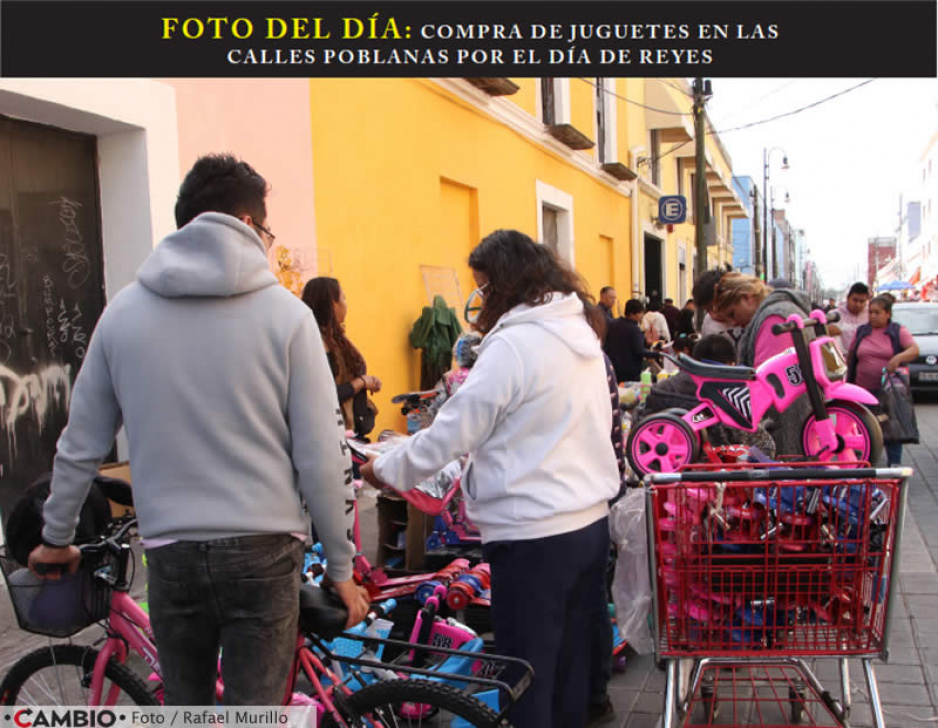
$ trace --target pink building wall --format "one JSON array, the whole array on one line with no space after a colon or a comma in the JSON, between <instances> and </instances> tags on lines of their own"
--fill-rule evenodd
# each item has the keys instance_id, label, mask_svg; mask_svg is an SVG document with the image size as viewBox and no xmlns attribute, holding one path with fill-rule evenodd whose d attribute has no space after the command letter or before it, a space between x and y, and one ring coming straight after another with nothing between
<instances>
[{"instance_id":1,"label":"pink building wall","mask_svg":"<svg viewBox=\"0 0 938 728\"><path fill-rule=\"evenodd\" d=\"M269 226L276 236L276 245L283 245L289 248L304 280L312 276L316 268L316 244L309 83L303 79L164 79L176 92L180 174L184 176L199 155L214 152L230 152L251 164L269 183L271 188L267 201Z\"/></svg>"}]
</instances>

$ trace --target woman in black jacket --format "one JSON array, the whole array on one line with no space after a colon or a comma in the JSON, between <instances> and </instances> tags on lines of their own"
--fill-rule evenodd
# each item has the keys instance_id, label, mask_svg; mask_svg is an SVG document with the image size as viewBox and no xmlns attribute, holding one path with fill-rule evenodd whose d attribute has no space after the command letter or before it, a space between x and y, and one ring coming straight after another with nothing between
<instances>
[{"instance_id":1,"label":"woman in black jacket","mask_svg":"<svg viewBox=\"0 0 938 728\"><path fill-rule=\"evenodd\" d=\"M345 295L336 279L328 277L318 277L310 280L303 289L302 299L313 312L320 330L330 366L336 382L338 398L347 429L353 430L358 437L364 437L374 429L376 409L368 397L368 392L377 393L381 388L381 379L366 373L365 359L345 334L344 323L348 309Z\"/></svg>"}]
</instances>

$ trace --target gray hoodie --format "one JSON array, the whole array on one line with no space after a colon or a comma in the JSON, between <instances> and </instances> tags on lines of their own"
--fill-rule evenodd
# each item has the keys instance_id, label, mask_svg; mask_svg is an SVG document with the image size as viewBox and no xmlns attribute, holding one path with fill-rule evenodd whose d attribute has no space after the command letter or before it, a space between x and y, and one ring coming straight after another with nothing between
<instances>
[{"instance_id":1,"label":"gray hoodie","mask_svg":"<svg viewBox=\"0 0 938 728\"><path fill-rule=\"evenodd\" d=\"M350 459L344 448L344 432L334 382L314 318L308 307L279 284L269 269L264 244L252 229L230 215L207 212L164 239L141 266L136 281L114 297L99 320L74 387L68 423L58 443L51 494L45 508L44 539L54 544L71 542L80 509L94 474L123 422L128 436L135 505L141 534L145 539L206 540L253 534L308 532L300 498L305 499L322 541L332 579L350 579L353 547L349 540Z\"/></svg>"}]
</instances>

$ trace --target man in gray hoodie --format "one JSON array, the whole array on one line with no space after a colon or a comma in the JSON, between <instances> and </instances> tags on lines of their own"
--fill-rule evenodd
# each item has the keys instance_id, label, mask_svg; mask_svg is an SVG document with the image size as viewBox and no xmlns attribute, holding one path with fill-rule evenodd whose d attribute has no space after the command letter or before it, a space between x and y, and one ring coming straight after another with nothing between
<instances>
[{"instance_id":1,"label":"man in gray hoodie","mask_svg":"<svg viewBox=\"0 0 938 728\"><path fill-rule=\"evenodd\" d=\"M138 271L137 280L113 298L98 322L73 391L68 424L59 439L50 496L44 510L43 542L31 555L29 564L61 564L74 572L81 554L71 545L80 508L94 475L123 423L127 431L138 525L147 550L150 612L160 660L167 704L213 705L219 647L224 649L225 704L279 705L284 696L297 635L300 576L308 524L303 507L304 500L320 535L328 565L327 573L350 612L349 625L359 622L368 610L367 598L352 579L353 546L348 539L351 472L334 383L315 321L307 306L280 285L268 268L267 251L274 237L266 225L266 181L247 164L225 154L200 157L181 185L175 209L178 230L161 241Z\"/></svg>"}]
</instances>

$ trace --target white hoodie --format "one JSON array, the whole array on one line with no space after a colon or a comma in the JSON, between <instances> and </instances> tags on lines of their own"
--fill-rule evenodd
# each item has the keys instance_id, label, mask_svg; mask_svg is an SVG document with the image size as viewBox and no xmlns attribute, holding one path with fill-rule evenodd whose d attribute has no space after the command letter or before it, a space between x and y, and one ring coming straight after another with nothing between
<instances>
[{"instance_id":1,"label":"white hoodie","mask_svg":"<svg viewBox=\"0 0 938 728\"><path fill-rule=\"evenodd\" d=\"M536 306L519 305L504 315L478 348L479 357L464 385L443 406L431 427L416 434L404 444L375 461L376 477L398 488L409 489L463 453L470 452L470 463L462 481L470 517L480 529L483 542L534 539L570 532L590 525L608 514L607 501L618 493L619 473L611 439L612 411L601 344L584 318L582 302L574 295L554 294L549 302Z\"/></svg>"}]
</instances>

